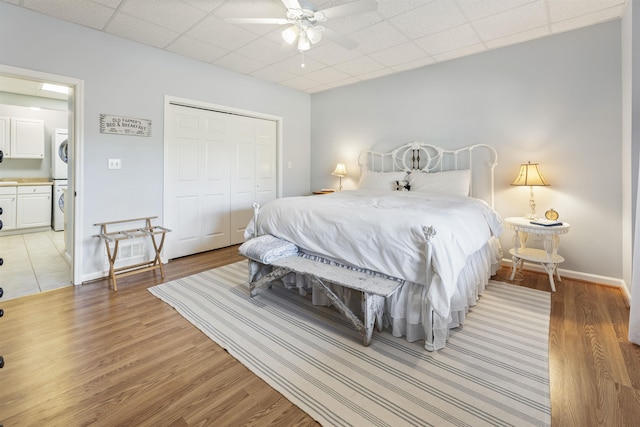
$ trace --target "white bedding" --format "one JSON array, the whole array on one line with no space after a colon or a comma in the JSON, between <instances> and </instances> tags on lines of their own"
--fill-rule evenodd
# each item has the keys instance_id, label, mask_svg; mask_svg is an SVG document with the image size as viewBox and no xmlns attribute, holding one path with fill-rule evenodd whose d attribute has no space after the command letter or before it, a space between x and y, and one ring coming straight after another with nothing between
<instances>
[{"instance_id":1,"label":"white bedding","mask_svg":"<svg viewBox=\"0 0 640 427\"><path fill-rule=\"evenodd\" d=\"M365 190L338 192L326 195L283 198L265 204L260 210L257 235L270 234L295 243L302 251L342 263L375 271L415 283L424 285L426 280L425 238L421 226L433 226L437 233L433 240L433 267L438 280L432 280L428 297L435 312L443 319L451 319L451 301L457 291L458 277L462 272L469 257L484 248L492 236L498 237L502 231L502 221L499 215L482 200L462 196L430 195L422 193ZM254 226L252 221L245 233L246 237L253 236Z\"/></svg>"}]
</instances>

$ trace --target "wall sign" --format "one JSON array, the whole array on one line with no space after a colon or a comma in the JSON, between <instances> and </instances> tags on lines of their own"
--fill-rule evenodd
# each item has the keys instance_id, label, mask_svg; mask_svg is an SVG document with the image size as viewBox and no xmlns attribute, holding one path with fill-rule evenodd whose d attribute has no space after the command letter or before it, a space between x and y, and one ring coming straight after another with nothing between
<instances>
[{"instance_id":1,"label":"wall sign","mask_svg":"<svg viewBox=\"0 0 640 427\"><path fill-rule=\"evenodd\" d=\"M151 137L151 120L117 116L104 114L100 114L100 133L127 135Z\"/></svg>"}]
</instances>

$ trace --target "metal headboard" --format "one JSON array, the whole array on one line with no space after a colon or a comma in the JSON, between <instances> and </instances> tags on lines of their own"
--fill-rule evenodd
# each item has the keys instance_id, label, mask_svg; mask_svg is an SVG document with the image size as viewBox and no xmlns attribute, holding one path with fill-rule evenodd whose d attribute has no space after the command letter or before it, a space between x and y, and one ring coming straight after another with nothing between
<instances>
[{"instance_id":1,"label":"metal headboard","mask_svg":"<svg viewBox=\"0 0 640 427\"><path fill-rule=\"evenodd\" d=\"M477 144L451 150L425 143L417 142L410 142L387 153L381 153L367 150L360 153L358 160L361 173L365 171L386 172L402 171L411 172L424 172L428 173L467 169L471 170L471 196L484 199L494 208L494 170L497 164L497 151L492 147L485 144ZM475 191L476 187L483 187Z\"/></svg>"}]
</instances>

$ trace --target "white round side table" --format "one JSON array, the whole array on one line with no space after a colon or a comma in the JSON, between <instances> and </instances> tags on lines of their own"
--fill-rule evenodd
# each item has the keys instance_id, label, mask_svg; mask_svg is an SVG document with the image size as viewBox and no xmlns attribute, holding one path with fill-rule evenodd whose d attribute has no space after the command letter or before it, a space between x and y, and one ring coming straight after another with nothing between
<instances>
[{"instance_id":1,"label":"white round side table","mask_svg":"<svg viewBox=\"0 0 640 427\"><path fill-rule=\"evenodd\" d=\"M513 242L513 248L508 251L512 256L512 271L510 280L513 280L518 266L522 269L522 265L524 261L540 263L544 268L548 275L552 291L556 292L554 279L553 275L556 274L558 280L562 281L557 267L560 263L564 262L564 258L557 253L560 239L560 235L568 233L570 227L570 223L564 222L560 225L549 226L532 224L532 220L521 217L511 217L505 219L506 225L514 231ZM541 236L543 241L544 249L527 248L526 245L530 234Z\"/></svg>"}]
</instances>

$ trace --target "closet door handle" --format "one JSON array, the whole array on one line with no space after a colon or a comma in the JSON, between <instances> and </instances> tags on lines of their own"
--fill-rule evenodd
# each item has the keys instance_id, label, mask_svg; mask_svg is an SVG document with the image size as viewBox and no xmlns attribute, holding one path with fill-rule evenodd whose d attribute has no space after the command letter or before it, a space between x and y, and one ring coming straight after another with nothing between
<instances>
[{"instance_id":1,"label":"closet door handle","mask_svg":"<svg viewBox=\"0 0 640 427\"><path fill-rule=\"evenodd\" d=\"M3 227L3 223L1 219L0 221L0 229L1 231Z\"/></svg>"},{"instance_id":2,"label":"closet door handle","mask_svg":"<svg viewBox=\"0 0 640 427\"><path fill-rule=\"evenodd\" d=\"M0 150L0 164L3 160L4 154L2 150Z\"/></svg>"}]
</instances>

